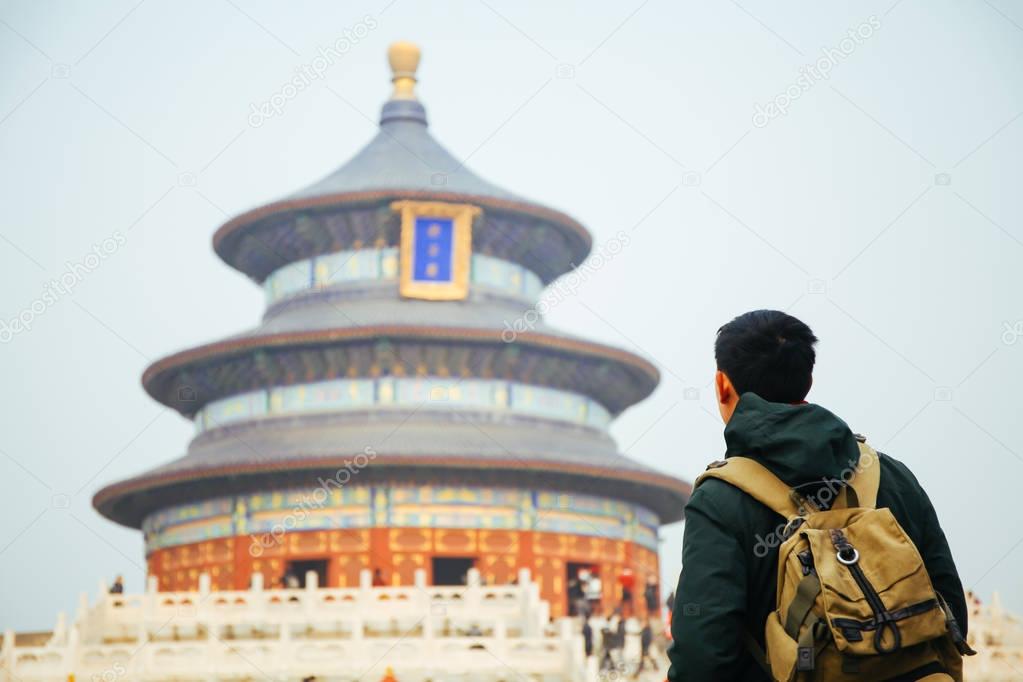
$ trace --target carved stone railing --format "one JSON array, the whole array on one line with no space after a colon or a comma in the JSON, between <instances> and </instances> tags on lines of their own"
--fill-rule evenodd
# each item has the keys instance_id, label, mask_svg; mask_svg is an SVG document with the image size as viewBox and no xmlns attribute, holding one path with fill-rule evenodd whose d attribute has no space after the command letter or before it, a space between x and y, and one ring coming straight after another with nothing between
<instances>
[{"instance_id":1,"label":"carved stone railing","mask_svg":"<svg viewBox=\"0 0 1023 682\"><path fill-rule=\"evenodd\" d=\"M540 679L579 682L587 678L581 638L568 619L549 625L549 610L527 570L520 571L517 585L482 586L477 571L471 570L465 587L426 586L424 571L417 572L414 585L403 587L372 587L369 571L362 572L359 588L317 588L315 573L308 573L305 588L264 590L261 575L254 575L250 591L211 591L208 576L201 576L197 592L158 592L152 579L145 594L112 595L103 590L97 603L90 605L83 594L75 623L68 627L62 613L47 644L16 647L14 633L6 632L0 652L0 680L37 681L74 680L146 680L299 679L314 675L336 679L380 679L389 666L401 682L459 675L472 680Z\"/></svg>"},{"instance_id":2,"label":"carved stone railing","mask_svg":"<svg viewBox=\"0 0 1023 682\"><path fill-rule=\"evenodd\" d=\"M978 651L977 655L965 659L964 677L971 682L1017 682L1023 679L1023 623L1017 618L1003 609L999 595L995 593L990 603L982 607L978 602L972 605L969 621L969 640L972 647Z\"/></svg>"}]
</instances>

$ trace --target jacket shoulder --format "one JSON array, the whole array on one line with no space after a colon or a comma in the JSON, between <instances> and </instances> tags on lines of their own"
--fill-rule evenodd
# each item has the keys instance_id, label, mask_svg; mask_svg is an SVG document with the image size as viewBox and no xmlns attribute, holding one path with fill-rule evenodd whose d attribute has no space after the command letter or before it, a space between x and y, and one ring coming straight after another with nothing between
<instances>
[{"instance_id":1,"label":"jacket shoulder","mask_svg":"<svg viewBox=\"0 0 1023 682\"><path fill-rule=\"evenodd\" d=\"M880 485L883 490L897 489L899 493L914 493L918 495L923 491L917 479L907 465L886 453L878 452L881 464L881 481Z\"/></svg>"},{"instance_id":2,"label":"jacket shoulder","mask_svg":"<svg viewBox=\"0 0 1023 682\"><path fill-rule=\"evenodd\" d=\"M912 535L915 542L919 543L923 533L934 531L932 516L928 511L932 507L926 493L910 468L900 461L883 453L879 453L881 464L881 476L877 502L877 506L890 508L899 522Z\"/></svg>"},{"instance_id":3,"label":"jacket shoulder","mask_svg":"<svg viewBox=\"0 0 1023 682\"><path fill-rule=\"evenodd\" d=\"M686 507L686 515L693 511L717 522L724 527L736 531L750 527L754 521L774 517L774 512L754 498L738 488L721 479L707 478L694 490Z\"/></svg>"},{"instance_id":4,"label":"jacket shoulder","mask_svg":"<svg viewBox=\"0 0 1023 682\"><path fill-rule=\"evenodd\" d=\"M690 497L687 508L694 507L706 512L713 508L725 504L733 503L738 499L747 496L742 491L723 480L716 478L705 478L699 482Z\"/></svg>"}]
</instances>

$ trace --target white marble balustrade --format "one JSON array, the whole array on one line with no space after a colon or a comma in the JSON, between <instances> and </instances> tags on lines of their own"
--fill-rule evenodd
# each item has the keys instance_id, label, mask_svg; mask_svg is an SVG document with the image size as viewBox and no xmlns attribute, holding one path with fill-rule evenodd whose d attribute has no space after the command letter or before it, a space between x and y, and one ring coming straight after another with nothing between
<instances>
[{"instance_id":1,"label":"white marble balustrade","mask_svg":"<svg viewBox=\"0 0 1023 682\"><path fill-rule=\"evenodd\" d=\"M197 592L158 592L152 579L145 594L110 595L103 588L97 602L90 605L84 594L73 625L60 614L55 630L46 643L15 647L15 634L6 632L0 652L0 680L25 682L65 680L142 681L300 680L316 674L318 680L379 680L390 666L400 682L433 680L581 682L587 678L581 638L568 620L549 625L549 610L527 570L520 571L517 585L482 586L477 571L471 570L465 586L447 587L427 586L424 571L417 572L414 586L372 588L370 572L363 570L359 588L317 588L315 573L308 573L305 589L263 589L261 575L254 575L250 591L211 591L209 577L203 574Z\"/></svg>"}]
</instances>

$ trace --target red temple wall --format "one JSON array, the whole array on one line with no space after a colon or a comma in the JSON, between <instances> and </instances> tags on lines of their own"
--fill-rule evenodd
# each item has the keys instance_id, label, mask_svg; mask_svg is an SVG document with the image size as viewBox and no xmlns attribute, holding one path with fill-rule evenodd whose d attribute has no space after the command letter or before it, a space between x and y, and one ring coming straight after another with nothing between
<instances>
[{"instance_id":1,"label":"red temple wall","mask_svg":"<svg viewBox=\"0 0 1023 682\"><path fill-rule=\"evenodd\" d=\"M552 617L566 615L566 576L568 563L581 563L596 566L603 585L603 607L618 605L622 592L616 580L626 566L637 576L634 603L638 613L644 613L642 591L646 576L652 574L659 579L659 564L656 552L632 542L580 535L532 531L403 527L289 532L253 556L250 536L215 539L154 551L148 558L148 574L157 577L160 591L196 590L200 573L209 573L213 589L247 589L251 573L261 573L266 586L280 586L290 560L328 559L326 584L330 587L358 587L360 570L380 569L390 585L413 585L415 569L425 569L428 583L433 584L432 557L475 557L475 564L486 584L510 584L517 576L518 568L529 568L540 589L541 597L550 603Z\"/></svg>"}]
</instances>

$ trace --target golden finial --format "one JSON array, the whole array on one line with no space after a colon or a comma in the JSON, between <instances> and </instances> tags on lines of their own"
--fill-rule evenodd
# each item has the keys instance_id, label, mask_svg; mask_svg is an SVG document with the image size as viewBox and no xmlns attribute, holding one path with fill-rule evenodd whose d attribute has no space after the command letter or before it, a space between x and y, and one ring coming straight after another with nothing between
<instances>
[{"instance_id":1,"label":"golden finial","mask_svg":"<svg viewBox=\"0 0 1023 682\"><path fill-rule=\"evenodd\" d=\"M418 67L420 58L420 49L415 43L400 41L391 44L388 50L388 59L393 74L392 81L394 85L394 89L391 100L415 100L414 88L416 81L416 71Z\"/></svg>"}]
</instances>

